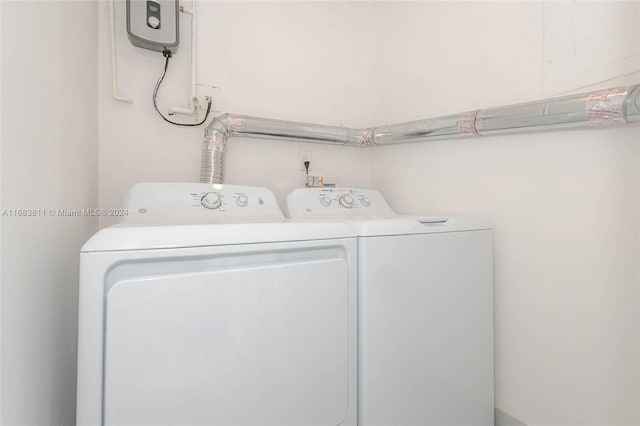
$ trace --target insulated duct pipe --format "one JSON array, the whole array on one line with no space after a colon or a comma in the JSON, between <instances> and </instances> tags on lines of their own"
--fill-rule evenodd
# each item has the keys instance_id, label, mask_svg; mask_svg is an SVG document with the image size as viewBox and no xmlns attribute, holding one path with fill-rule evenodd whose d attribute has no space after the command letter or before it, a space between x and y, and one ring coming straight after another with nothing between
<instances>
[{"instance_id":1,"label":"insulated duct pipe","mask_svg":"<svg viewBox=\"0 0 640 426\"><path fill-rule=\"evenodd\" d=\"M361 130L343 127L284 121L271 119L231 114L224 114L214 118L205 130L205 137L202 149L201 171L200 182L209 183L224 183L224 154L227 138L234 136L240 136L271 139L290 139L300 141L339 145L365 146L371 143L369 139L371 135L369 129Z\"/></svg>"},{"instance_id":2,"label":"insulated duct pipe","mask_svg":"<svg viewBox=\"0 0 640 426\"><path fill-rule=\"evenodd\" d=\"M364 146L414 142L462 137L542 131L635 123L640 122L640 85L636 85L554 98L500 107L491 108L397 124L361 129L293 122L246 116L226 114L217 117L207 126L202 150L201 183L224 183L224 153L227 137L240 136L271 139L283 139L348 146Z\"/></svg>"}]
</instances>

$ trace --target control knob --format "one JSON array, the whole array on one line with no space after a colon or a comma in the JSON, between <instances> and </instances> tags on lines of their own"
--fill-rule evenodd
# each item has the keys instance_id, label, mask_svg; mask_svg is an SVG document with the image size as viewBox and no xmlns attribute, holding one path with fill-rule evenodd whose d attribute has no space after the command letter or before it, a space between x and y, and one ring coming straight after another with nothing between
<instances>
[{"instance_id":1,"label":"control knob","mask_svg":"<svg viewBox=\"0 0 640 426\"><path fill-rule=\"evenodd\" d=\"M325 196L323 196L320 200L321 204L325 206L325 207L329 207L332 201L329 197Z\"/></svg>"},{"instance_id":2,"label":"control knob","mask_svg":"<svg viewBox=\"0 0 640 426\"><path fill-rule=\"evenodd\" d=\"M158 29L160 26L160 21L157 17L153 16L152 16L148 18L148 26L153 29Z\"/></svg>"},{"instance_id":3,"label":"control knob","mask_svg":"<svg viewBox=\"0 0 640 426\"><path fill-rule=\"evenodd\" d=\"M371 202L369 198L367 197L363 197L360 201L363 206L368 207L371 205Z\"/></svg>"},{"instance_id":4,"label":"control knob","mask_svg":"<svg viewBox=\"0 0 640 426\"><path fill-rule=\"evenodd\" d=\"M340 205L345 208L347 208L349 209L353 207L354 200L353 200L352 196L346 194L340 198L339 201Z\"/></svg>"},{"instance_id":5,"label":"control knob","mask_svg":"<svg viewBox=\"0 0 640 426\"><path fill-rule=\"evenodd\" d=\"M242 195L238 195L236 199L236 204L241 207L244 207L248 205L248 198L246 195L240 194Z\"/></svg>"},{"instance_id":6,"label":"control knob","mask_svg":"<svg viewBox=\"0 0 640 426\"><path fill-rule=\"evenodd\" d=\"M219 194L214 192L210 192L202 195L201 202L202 206L208 209L218 209L222 204L221 198Z\"/></svg>"}]
</instances>

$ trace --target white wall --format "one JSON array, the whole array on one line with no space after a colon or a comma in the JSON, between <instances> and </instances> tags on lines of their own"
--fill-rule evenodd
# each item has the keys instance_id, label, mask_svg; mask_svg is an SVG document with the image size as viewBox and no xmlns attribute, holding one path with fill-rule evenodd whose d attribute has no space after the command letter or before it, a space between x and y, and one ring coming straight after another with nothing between
<instances>
[{"instance_id":1,"label":"white wall","mask_svg":"<svg viewBox=\"0 0 640 426\"><path fill-rule=\"evenodd\" d=\"M221 87L219 91L201 91L215 95L215 108L227 112L349 126L368 126L371 120L370 101L375 97L371 87L368 22L367 3L279 2L202 2L198 2L198 46L200 83ZM109 15L106 3L100 5L100 192L102 206L117 206L124 191L132 184L143 181L198 181L203 130L178 128L163 122L151 107L151 93L163 65L163 55L130 46L124 31L124 2L117 0L119 74L122 94L134 98L134 105L116 103L111 98ZM299 149L312 149L311 173L322 174L343 185L368 186L369 155L359 149L253 140L230 139L227 152L226 183L270 186L281 202L289 191L301 185L303 177L299 169L298 154ZM170 63L167 77L160 91L159 102L164 111L171 105L185 105L189 92L189 20L182 16L182 46ZM102 225L113 222L106 217Z\"/></svg>"},{"instance_id":2,"label":"white wall","mask_svg":"<svg viewBox=\"0 0 640 426\"><path fill-rule=\"evenodd\" d=\"M45 2L1 1L2 118L1 187L3 209L97 208L97 117L97 5L93 2ZM75 423L75 399L78 267L79 250L84 241L98 228L94 218L66 217L6 217L2 218L1 274L2 417L0 421L3 425L71 425Z\"/></svg>"},{"instance_id":3,"label":"white wall","mask_svg":"<svg viewBox=\"0 0 640 426\"><path fill-rule=\"evenodd\" d=\"M628 1L596 1L562 2L546 1L543 6L544 20L543 24L544 38L543 46L545 58L543 71L545 96L553 96L566 90L583 88L609 79L613 76L620 76L640 72L640 28L637 24L640 13L638 2Z\"/></svg>"},{"instance_id":4,"label":"white wall","mask_svg":"<svg viewBox=\"0 0 640 426\"><path fill-rule=\"evenodd\" d=\"M380 96L379 106L374 113L375 124L407 121L541 98L543 51L541 43L542 2L383 2L374 4L372 19L377 30L372 36L373 54L379 58L374 69L376 83L375 90Z\"/></svg>"},{"instance_id":5,"label":"white wall","mask_svg":"<svg viewBox=\"0 0 640 426\"><path fill-rule=\"evenodd\" d=\"M593 131L560 132L437 142L377 148L372 153L371 185L383 191L397 211L481 217L495 228L496 405L532 425L630 425L639 423L638 277L638 147L640 132L639 127ZM571 75L585 76L576 66L590 61L599 72L590 82L594 83L626 73L612 57L583 50L561 52L565 42L561 27L576 28L576 46L582 47L579 28L590 28L600 36L598 46L623 44L640 56L640 40L622 31L601 31L604 9L611 15L630 14L637 17L638 3L569 4L580 10L572 15L564 7L540 3L433 3L380 4L374 9L379 21L390 16L387 26L379 25L375 43L387 59L378 70L381 98L377 120L401 121L544 97L552 86L558 93L577 89ZM602 86L640 82L637 74L606 82ZM402 39L402 49L394 56L389 53Z\"/></svg>"}]
</instances>

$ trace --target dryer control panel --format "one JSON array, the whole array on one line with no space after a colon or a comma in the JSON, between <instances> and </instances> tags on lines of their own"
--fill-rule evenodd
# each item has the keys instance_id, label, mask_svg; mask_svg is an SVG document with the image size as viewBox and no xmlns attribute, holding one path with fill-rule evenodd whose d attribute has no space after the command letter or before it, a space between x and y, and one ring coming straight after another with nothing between
<instances>
[{"instance_id":1,"label":"dryer control panel","mask_svg":"<svg viewBox=\"0 0 640 426\"><path fill-rule=\"evenodd\" d=\"M273 193L267 188L247 186L197 183L141 183L133 186L124 197L122 207L128 210L129 216L160 216L183 217L187 216L208 217L263 217L284 218Z\"/></svg>"},{"instance_id":2,"label":"dryer control panel","mask_svg":"<svg viewBox=\"0 0 640 426\"><path fill-rule=\"evenodd\" d=\"M396 215L379 191L369 189L347 188L329 188L303 188L295 190L288 195L287 200L288 216L292 218L337 216L338 217L383 217Z\"/></svg>"}]
</instances>

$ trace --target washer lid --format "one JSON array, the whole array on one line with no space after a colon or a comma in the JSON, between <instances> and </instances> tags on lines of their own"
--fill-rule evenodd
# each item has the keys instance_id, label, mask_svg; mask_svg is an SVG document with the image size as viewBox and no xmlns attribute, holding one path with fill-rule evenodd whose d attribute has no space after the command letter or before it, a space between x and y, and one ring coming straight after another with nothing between
<instances>
[{"instance_id":1,"label":"washer lid","mask_svg":"<svg viewBox=\"0 0 640 426\"><path fill-rule=\"evenodd\" d=\"M487 224L480 221L461 218L435 217L419 216L405 216L400 215L390 218L372 218L368 220L364 220L352 219L345 222L358 236L366 237L441 233L486 230L492 229Z\"/></svg>"},{"instance_id":2,"label":"washer lid","mask_svg":"<svg viewBox=\"0 0 640 426\"><path fill-rule=\"evenodd\" d=\"M379 191L369 189L349 188L333 188L307 188L294 190L287 197L287 216L299 222L321 221L332 222L345 222L359 237L452 232L491 229L488 225L478 221L460 218L440 217L433 217L418 215L399 215L394 212Z\"/></svg>"}]
</instances>

